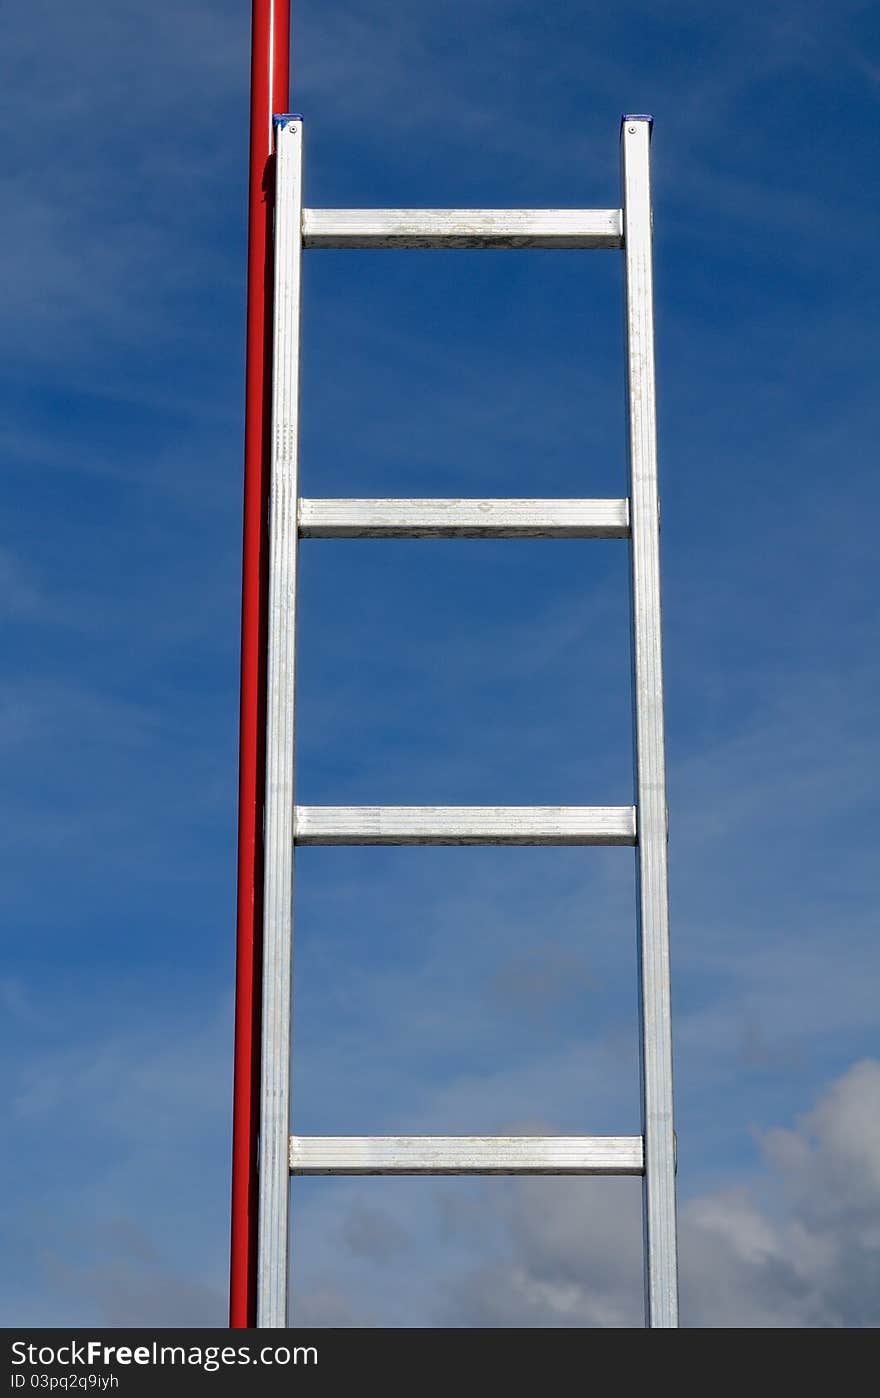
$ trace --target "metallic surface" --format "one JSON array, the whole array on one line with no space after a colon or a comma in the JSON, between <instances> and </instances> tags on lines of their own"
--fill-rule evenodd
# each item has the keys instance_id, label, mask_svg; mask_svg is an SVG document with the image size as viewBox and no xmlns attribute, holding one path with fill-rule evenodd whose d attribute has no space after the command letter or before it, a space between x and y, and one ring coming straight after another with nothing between
<instances>
[{"instance_id":1,"label":"metallic surface","mask_svg":"<svg viewBox=\"0 0 880 1398\"><path fill-rule=\"evenodd\" d=\"M629 500L297 500L298 337L301 249L307 239L314 246L621 246L619 211L302 211L301 164L302 122L288 118L278 130L269 653L268 657L260 1202L257 1324L286 1325L289 1174L643 1174L647 1323L654 1328L677 1326L677 1294L667 872L667 830L663 720L649 148L650 119L627 116L622 130L622 158L630 492ZM637 845L643 1135L636 1137L290 1137L289 1114L293 851L295 845ZM296 543L300 537L630 537L636 805L620 807L295 807L293 784Z\"/></svg>"},{"instance_id":2,"label":"metallic surface","mask_svg":"<svg viewBox=\"0 0 880 1398\"><path fill-rule=\"evenodd\" d=\"M289 0L252 0L252 27L244 479L237 880L237 926L230 1261L230 1326L249 1327L255 1323L256 1284L257 1167L260 1076L260 951L263 865L262 826L264 764L265 606L265 507L268 476L268 442L271 310L272 303L271 246L273 140L272 113L289 107Z\"/></svg>"},{"instance_id":3,"label":"metallic surface","mask_svg":"<svg viewBox=\"0 0 880 1398\"><path fill-rule=\"evenodd\" d=\"M296 807L295 838L297 845L534 845L544 846L633 845L637 842L635 810L629 807L358 807L300 806Z\"/></svg>"},{"instance_id":4,"label":"metallic surface","mask_svg":"<svg viewBox=\"0 0 880 1398\"><path fill-rule=\"evenodd\" d=\"M621 210L517 209L307 209L303 211L303 245L312 248L541 248L569 249L622 247Z\"/></svg>"},{"instance_id":5,"label":"metallic surface","mask_svg":"<svg viewBox=\"0 0 880 1398\"><path fill-rule=\"evenodd\" d=\"M640 1175L643 1170L643 1150L641 1137L507 1136L434 1137L410 1136L368 1137L290 1137L290 1172L296 1175Z\"/></svg>"},{"instance_id":6,"label":"metallic surface","mask_svg":"<svg viewBox=\"0 0 880 1398\"><path fill-rule=\"evenodd\" d=\"M302 120L284 120L277 124L277 181L275 227L275 306L273 344L273 396L269 534L269 630L266 709L265 858L263 915L262 1082L260 1126L257 1294L257 1326L284 1327L287 1323L289 1181L288 1177L293 877L294 743L297 546L299 352L301 280Z\"/></svg>"},{"instance_id":7,"label":"metallic surface","mask_svg":"<svg viewBox=\"0 0 880 1398\"><path fill-rule=\"evenodd\" d=\"M639 825L638 896L641 1034L642 1131L645 1144L644 1200L646 1316L649 1327L674 1328L678 1322L676 1225L667 866L667 814L664 746L654 352L651 207L649 155L651 118L624 116L621 133L626 285L626 344L631 521L631 591L635 783Z\"/></svg>"},{"instance_id":8,"label":"metallic surface","mask_svg":"<svg viewBox=\"0 0 880 1398\"><path fill-rule=\"evenodd\" d=\"M299 506L299 533L305 538L416 538L428 537L565 538L625 538L629 536L629 504L627 499L301 499Z\"/></svg>"}]
</instances>

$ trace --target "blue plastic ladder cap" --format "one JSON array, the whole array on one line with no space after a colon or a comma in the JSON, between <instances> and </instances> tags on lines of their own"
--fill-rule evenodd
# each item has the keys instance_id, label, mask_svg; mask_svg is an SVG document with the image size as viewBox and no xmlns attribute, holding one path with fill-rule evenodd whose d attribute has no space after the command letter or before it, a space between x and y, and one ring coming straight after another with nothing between
<instances>
[{"instance_id":1,"label":"blue plastic ladder cap","mask_svg":"<svg viewBox=\"0 0 880 1398\"><path fill-rule=\"evenodd\" d=\"M649 125L649 135L653 125L654 118L651 114L637 113L623 114L621 118L621 128L628 122L633 121L646 121Z\"/></svg>"},{"instance_id":2,"label":"blue plastic ladder cap","mask_svg":"<svg viewBox=\"0 0 880 1398\"><path fill-rule=\"evenodd\" d=\"M292 120L304 120L303 114L293 112L292 113L278 114L273 114L273 124L277 126L281 125Z\"/></svg>"}]
</instances>

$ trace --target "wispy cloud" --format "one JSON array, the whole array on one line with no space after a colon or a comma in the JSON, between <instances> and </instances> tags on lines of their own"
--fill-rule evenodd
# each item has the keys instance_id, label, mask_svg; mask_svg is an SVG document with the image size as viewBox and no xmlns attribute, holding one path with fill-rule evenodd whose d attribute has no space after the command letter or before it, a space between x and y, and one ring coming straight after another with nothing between
<instances>
[{"instance_id":1,"label":"wispy cloud","mask_svg":"<svg viewBox=\"0 0 880 1398\"><path fill-rule=\"evenodd\" d=\"M877 1285L880 1247L874 1222L880 1202L880 1146L876 1126L880 1104L880 1063L865 1059L823 1089L815 1105L793 1125L761 1136L762 1163L750 1180L688 1198L680 1212L683 1323L688 1326L759 1328L874 1326L878 1322ZM404 1300L413 1264L398 1256L398 1286L378 1272L372 1289L340 1259L333 1286L333 1266L324 1252L322 1288L303 1300L312 1323L370 1325L378 1295L395 1314L395 1323L488 1327L636 1327L642 1325L640 1191L636 1182L576 1180L489 1181L426 1200L420 1217L398 1184L395 1213L412 1228L420 1266L426 1263L425 1241L435 1229L447 1234L443 1263L432 1267L427 1297L421 1288L415 1305ZM355 1219L364 1196L362 1189L348 1199L338 1197L330 1207ZM370 1308L358 1305L365 1290L374 1298ZM433 1243L427 1257L434 1259L443 1249ZM347 1308L350 1319L336 1320Z\"/></svg>"},{"instance_id":2,"label":"wispy cloud","mask_svg":"<svg viewBox=\"0 0 880 1398\"><path fill-rule=\"evenodd\" d=\"M778 1323L865 1323L842 1281L845 1258L868 1275L870 1228L813 1218L801 1196L811 1183L869 1215L869 1145L850 1124L873 1102L876 1042L876 662L874 403L871 338L876 212L863 177L877 133L862 109L872 76L866 4L670 5L536 7L521 0L402 6L389 0L296 4L294 101L307 111L309 199L316 204L602 204L617 201L616 119L622 106L653 110L675 989L684 1239L690 1318L752 1316L751 1292ZM6 27L0 95L8 336L0 393L7 518L0 569L7 642L0 725L8 790L3 899L11 934L1 994L17 1066L9 1092L19 1128L6 1223L22 1321L206 1319L223 1311L232 959L248 8L235 3L33 5ZM301 1130L488 1130L539 1119L570 1130L633 1130L637 1115L632 859L627 851L329 851L298 858L296 1105ZM303 548L299 778L305 800L624 801L630 792L625 551L606 545L356 543ZM619 266L613 256L325 254L306 264L303 480L309 494L616 494L624 490ZM637 1188L337 1180L294 1187L299 1317L323 1324L434 1323L619 1323L638 1314ZM713 1293L704 1260L716 1251L724 1265ZM589 1248L566 1238L569 1208Z\"/></svg>"},{"instance_id":3,"label":"wispy cloud","mask_svg":"<svg viewBox=\"0 0 880 1398\"><path fill-rule=\"evenodd\" d=\"M3 1110L16 1124L16 1153L3 1164L5 1185L20 1205L2 1219L5 1257L17 1261L4 1279L3 1312L20 1324L42 1322L175 1325L224 1323L226 1172L217 1166L228 1154L230 1010L226 997L219 1007L192 976L172 989L145 972L128 980L103 974L66 980L66 991L46 975L39 1004L32 1005L26 988L12 986L19 1028L26 1021L33 1050L25 1061L7 1066Z\"/></svg>"}]
</instances>

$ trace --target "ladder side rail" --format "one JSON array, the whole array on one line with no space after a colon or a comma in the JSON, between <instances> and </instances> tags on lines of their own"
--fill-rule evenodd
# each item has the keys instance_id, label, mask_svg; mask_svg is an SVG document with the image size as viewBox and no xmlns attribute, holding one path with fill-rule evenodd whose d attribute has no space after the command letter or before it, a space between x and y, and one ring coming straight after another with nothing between
<instances>
[{"instance_id":1,"label":"ladder side rail","mask_svg":"<svg viewBox=\"0 0 880 1398\"><path fill-rule=\"evenodd\" d=\"M297 567L298 433L302 217L302 120L276 118L276 189L269 554L269 622L267 687L266 770L264 828L265 854L263 932L261 1116L260 1121L257 1292L257 1326L280 1329L287 1326L292 937L293 925L295 624Z\"/></svg>"},{"instance_id":2,"label":"ladder side rail","mask_svg":"<svg viewBox=\"0 0 880 1398\"><path fill-rule=\"evenodd\" d=\"M258 1188L263 847L262 839L265 714L265 587L263 561L266 547L265 502L269 468L268 404L270 399L270 359L267 342L271 290L268 264L273 200L271 174L274 157L273 112L289 110L290 0L252 0L250 129L242 557L235 1014L231 1172L229 1320L231 1328L249 1328L255 1324Z\"/></svg>"},{"instance_id":3,"label":"ladder side rail","mask_svg":"<svg viewBox=\"0 0 880 1398\"><path fill-rule=\"evenodd\" d=\"M664 738L659 553L659 504L657 472L650 167L651 117L623 117L621 133L625 276L626 346L631 529L631 597L635 784L638 821L637 878L640 1003L640 1062L644 1151L643 1204L646 1322L651 1328L670 1328L678 1325L678 1305L668 902L667 819Z\"/></svg>"}]
</instances>

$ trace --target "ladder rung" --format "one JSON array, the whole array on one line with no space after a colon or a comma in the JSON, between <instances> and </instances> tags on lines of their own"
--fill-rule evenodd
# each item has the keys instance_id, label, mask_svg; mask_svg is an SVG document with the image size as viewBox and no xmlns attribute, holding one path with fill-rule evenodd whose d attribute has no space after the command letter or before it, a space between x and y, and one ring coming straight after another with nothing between
<instances>
[{"instance_id":1,"label":"ladder rung","mask_svg":"<svg viewBox=\"0 0 880 1398\"><path fill-rule=\"evenodd\" d=\"M610 209L305 209L302 213L302 231L304 247L337 248L619 248L623 246L621 210Z\"/></svg>"},{"instance_id":2,"label":"ladder rung","mask_svg":"<svg viewBox=\"0 0 880 1398\"><path fill-rule=\"evenodd\" d=\"M645 1168L642 1136L436 1136L351 1137L347 1136L290 1136L290 1172L295 1175L642 1175Z\"/></svg>"},{"instance_id":3,"label":"ladder rung","mask_svg":"<svg viewBox=\"0 0 880 1398\"><path fill-rule=\"evenodd\" d=\"M425 537L574 538L629 538L629 499L384 499L299 499L299 535L314 538L418 538Z\"/></svg>"},{"instance_id":4,"label":"ladder rung","mask_svg":"<svg viewBox=\"0 0 880 1398\"><path fill-rule=\"evenodd\" d=\"M301 845L468 845L608 846L636 844L636 814L634 806L607 807L497 807L297 806L295 810L295 843Z\"/></svg>"}]
</instances>

